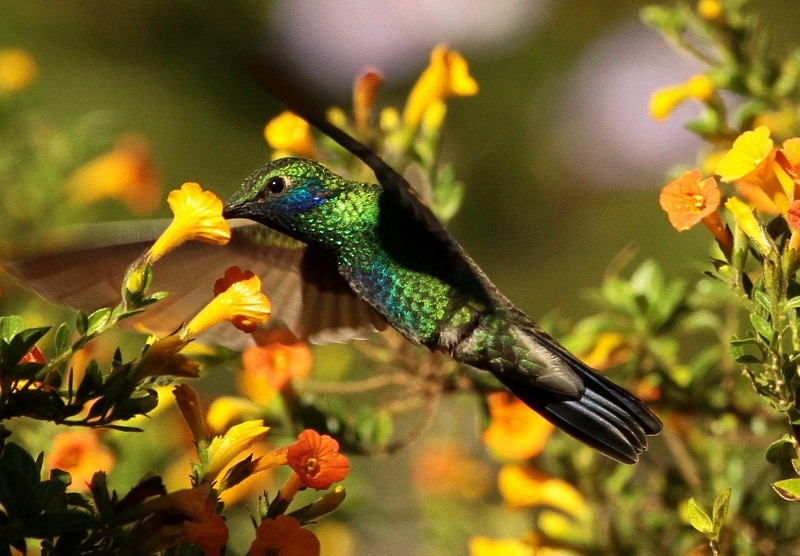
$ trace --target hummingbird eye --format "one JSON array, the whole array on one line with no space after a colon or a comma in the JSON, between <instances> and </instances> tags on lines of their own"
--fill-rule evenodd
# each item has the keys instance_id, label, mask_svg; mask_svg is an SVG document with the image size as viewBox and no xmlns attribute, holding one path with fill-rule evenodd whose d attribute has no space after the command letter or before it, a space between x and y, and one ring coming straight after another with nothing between
<instances>
[{"instance_id":1,"label":"hummingbird eye","mask_svg":"<svg viewBox=\"0 0 800 556\"><path fill-rule=\"evenodd\" d=\"M288 187L287 182L285 178L280 176L270 178L267 182L266 187L267 191L272 195L278 195L284 193Z\"/></svg>"}]
</instances>

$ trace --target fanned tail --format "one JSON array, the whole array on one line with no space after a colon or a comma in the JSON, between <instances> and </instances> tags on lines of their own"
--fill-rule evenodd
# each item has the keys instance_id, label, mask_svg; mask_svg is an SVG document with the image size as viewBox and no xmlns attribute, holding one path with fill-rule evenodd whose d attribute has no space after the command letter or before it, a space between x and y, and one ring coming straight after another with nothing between
<instances>
[{"instance_id":1,"label":"fanned tail","mask_svg":"<svg viewBox=\"0 0 800 556\"><path fill-rule=\"evenodd\" d=\"M640 400L561 348L555 348L554 353L582 380L585 390L577 398L569 398L544 390L539 386L506 376L495 375L506 387L526 404L562 430L614 460L628 464L636 463L640 454L647 449L647 436L658 434L662 429L662 423Z\"/></svg>"}]
</instances>

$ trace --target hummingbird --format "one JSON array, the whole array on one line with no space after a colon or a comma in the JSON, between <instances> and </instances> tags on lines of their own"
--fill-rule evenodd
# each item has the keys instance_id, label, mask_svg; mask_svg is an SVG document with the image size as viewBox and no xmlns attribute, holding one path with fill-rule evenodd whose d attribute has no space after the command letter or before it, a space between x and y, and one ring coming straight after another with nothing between
<instances>
[{"instance_id":1,"label":"hummingbird","mask_svg":"<svg viewBox=\"0 0 800 556\"><path fill-rule=\"evenodd\" d=\"M405 178L369 148L312 109L284 97L282 102L367 164L377 178L375 182L349 181L316 161L293 157L274 160L253 172L223 207L233 231L231 242L223 248L188 242L155 264L153 289L171 294L135 319L148 330L174 331L192 310L201 308L216 276L235 263L258 274L273 306L273 324L278 321L300 337L321 343L363 337L370 331L391 326L411 342L447 354L459 362L491 373L512 393L558 428L616 461L632 465L647 448L647 436L660 433L663 424L639 399L578 359L514 305L498 289L446 229ZM87 311L117 302L124 268L167 226L163 221L91 226L56 252L6 262L6 269L45 298ZM235 346L240 340L230 332L215 332L214 342Z\"/></svg>"}]
</instances>

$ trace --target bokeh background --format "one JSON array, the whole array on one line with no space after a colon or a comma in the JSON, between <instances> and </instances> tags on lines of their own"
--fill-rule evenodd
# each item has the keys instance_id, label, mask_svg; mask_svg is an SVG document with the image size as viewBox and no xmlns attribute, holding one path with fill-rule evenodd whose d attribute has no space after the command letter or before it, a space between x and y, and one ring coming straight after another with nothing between
<instances>
[{"instance_id":1,"label":"bokeh background","mask_svg":"<svg viewBox=\"0 0 800 556\"><path fill-rule=\"evenodd\" d=\"M650 120L646 104L653 89L683 81L700 68L676 53L637 18L643 2L515 0L409 0L404 2L295 0L201 3L188 0L90 1L57 2L1 0L0 5L0 47L23 47L35 56L41 73L24 101L53 123L69 127L88 113L96 113L117 130L138 132L148 139L167 190L194 180L224 198L270 156L262 134L263 124L281 110L242 70L243 61L255 56L281 64L304 85L303 94L321 105L348 105L352 78L363 67L377 67L387 80L378 104L401 103L435 43L446 42L464 54L481 89L478 96L450 101L443 152L467 187L462 209L450 225L453 233L507 296L535 318L555 313L572 320L590 313L583 291L598 285L611 260L631 246L639 259L656 258L670 274L698 274L707 255L708 241L700 230L676 235L657 204L658 191L672 166L694 163L699 141L681 126L697 108L683 105L667 123ZM354 460L359 477L343 513L356 554L420 554L463 553L467 536L475 532L517 534L525 527L506 514L480 514L466 502L433 504L410 478L420 453L442 433L458 436L478 450L474 399L444 405L432 429L413 447L380 461ZM795 1L775 1L759 4L759 13L776 42L796 42ZM123 205L108 204L100 219L131 218ZM24 206L4 206L0 211L20 213ZM450 518L449 529L430 525ZM24 194L36 197L45 194L32 189Z\"/></svg>"}]
</instances>

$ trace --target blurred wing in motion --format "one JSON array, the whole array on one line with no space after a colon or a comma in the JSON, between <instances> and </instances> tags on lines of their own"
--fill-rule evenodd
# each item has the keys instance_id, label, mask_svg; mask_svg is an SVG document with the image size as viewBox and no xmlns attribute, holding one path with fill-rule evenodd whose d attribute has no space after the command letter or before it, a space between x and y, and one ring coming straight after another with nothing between
<instances>
[{"instance_id":1,"label":"blurred wing in motion","mask_svg":"<svg viewBox=\"0 0 800 556\"><path fill-rule=\"evenodd\" d=\"M261 278L263 290L272 303L272 317L267 326L281 325L290 329L297 337L317 343L341 342L364 337L371 331L385 328L384 320L356 296L339 275L334 261L330 256L266 227L243 220L231 220L232 240L223 247L195 242L185 244L155 263L150 292L167 291L169 296L124 322L160 335L171 333L212 299L214 282L232 265L253 271ZM126 269L168 225L168 220L96 224L65 231L56 238L53 247L39 254L14 257L4 264L5 269L22 283L49 301L89 312L101 307L119 303L122 280ZM230 326L220 325L202 335L201 339L236 348L252 343L252 338Z\"/></svg>"}]
</instances>

